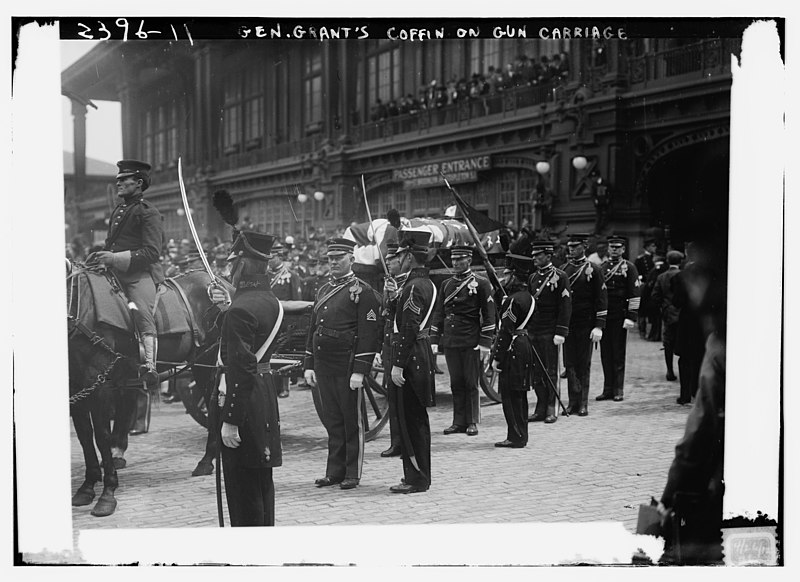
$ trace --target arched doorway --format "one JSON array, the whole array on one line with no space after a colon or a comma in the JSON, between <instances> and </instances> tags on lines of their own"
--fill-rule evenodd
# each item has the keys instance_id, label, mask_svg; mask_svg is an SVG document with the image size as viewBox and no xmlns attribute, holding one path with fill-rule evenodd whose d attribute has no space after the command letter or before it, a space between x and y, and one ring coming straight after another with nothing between
<instances>
[{"instance_id":1,"label":"arched doorway","mask_svg":"<svg viewBox=\"0 0 800 582\"><path fill-rule=\"evenodd\" d=\"M693 240L727 248L729 195L729 167L730 163L729 140L727 134L716 139L705 141L700 139L694 140L682 137L680 146L671 148L654 162L645 177L645 190L651 213L650 225L664 229L667 240L674 248L682 248L685 242Z\"/></svg>"}]
</instances>

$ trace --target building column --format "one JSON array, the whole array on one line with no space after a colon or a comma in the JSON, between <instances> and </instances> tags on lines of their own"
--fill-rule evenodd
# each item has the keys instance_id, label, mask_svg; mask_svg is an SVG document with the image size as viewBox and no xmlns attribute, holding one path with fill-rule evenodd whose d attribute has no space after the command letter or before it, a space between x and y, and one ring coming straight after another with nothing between
<instances>
[{"instance_id":1,"label":"building column","mask_svg":"<svg viewBox=\"0 0 800 582\"><path fill-rule=\"evenodd\" d=\"M73 151L75 198L77 200L81 200L85 197L86 179L86 104L74 100L71 100L73 120Z\"/></svg>"}]
</instances>

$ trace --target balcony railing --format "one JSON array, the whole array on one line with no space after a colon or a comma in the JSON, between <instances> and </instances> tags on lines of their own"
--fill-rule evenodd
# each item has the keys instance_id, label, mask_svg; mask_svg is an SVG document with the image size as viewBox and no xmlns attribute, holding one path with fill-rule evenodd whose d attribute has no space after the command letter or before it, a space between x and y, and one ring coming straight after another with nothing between
<instances>
[{"instance_id":1,"label":"balcony railing","mask_svg":"<svg viewBox=\"0 0 800 582\"><path fill-rule=\"evenodd\" d=\"M687 80L701 79L730 72L730 54L740 54L741 39L707 39L693 44L644 55L632 58L629 63L629 82L632 88L637 88L677 82L683 78Z\"/></svg>"},{"instance_id":2,"label":"balcony railing","mask_svg":"<svg viewBox=\"0 0 800 582\"><path fill-rule=\"evenodd\" d=\"M425 134L435 128L447 125L460 126L470 125L476 120L496 115L502 117L513 116L521 109L544 104L557 98L562 88L559 84L548 84L521 87L502 91L492 95L470 98L455 104L438 108L422 109L414 113L391 116L381 120L368 122L352 127L350 134L354 143L358 143L376 140L390 140L397 135Z\"/></svg>"}]
</instances>

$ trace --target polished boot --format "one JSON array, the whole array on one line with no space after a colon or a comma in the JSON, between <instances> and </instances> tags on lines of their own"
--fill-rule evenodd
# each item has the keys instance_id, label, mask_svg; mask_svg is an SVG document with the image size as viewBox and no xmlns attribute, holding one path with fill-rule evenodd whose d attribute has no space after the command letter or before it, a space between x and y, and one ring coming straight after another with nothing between
<instances>
[{"instance_id":1,"label":"polished boot","mask_svg":"<svg viewBox=\"0 0 800 582\"><path fill-rule=\"evenodd\" d=\"M472 423L470 424L469 424L466 430L466 434L469 436L474 436L478 434L478 430L476 424Z\"/></svg>"},{"instance_id":2,"label":"polished boot","mask_svg":"<svg viewBox=\"0 0 800 582\"><path fill-rule=\"evenodd\" d=\"M399 446L395 445L391 445L389 448L381 452L380 456L385 458L388 457L395 457L401 455L401 450Z\"/></svg>"},{"instance_id":3,"label":"polished boot","mask_svg":"<svg viewBox=\"0 0 800 582\"><path fill-rule=\"evenodd\" d=\"M466 427L453 424L449 428L444 429L443 434L448 435L458 433L466 433Z\"/></svg>"},{"instance_id":4,"label":"polished boot","mask_svg":"<svg viewBox=\"0 0 800 582\"><path fill-rule=\"evenodd\" d=\"M141 344L143 348L144 355L144 359L139 368L139 378L145 382L149 388L158 383L158 372L155 364L156 358L156 337L150 334L141 336Z\"/></svg>"}]
</instances>

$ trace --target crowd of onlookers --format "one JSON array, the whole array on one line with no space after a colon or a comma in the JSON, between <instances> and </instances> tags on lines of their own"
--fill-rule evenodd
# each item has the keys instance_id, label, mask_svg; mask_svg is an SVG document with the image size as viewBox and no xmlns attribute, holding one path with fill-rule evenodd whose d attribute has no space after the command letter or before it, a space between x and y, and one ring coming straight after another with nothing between
<instances>
[{"instance_id":1,"label":"crowd of onlookers","mask_svg":"<svg viewBox=\"0 0 800 582\"><path fill-rule=\"evenodd\" d=\"M462 102L490 96L520 87L557 84L566 80L569 74L569 61L566 52L550 56L542 55L537 61L523 54L518 56L513 63L509 63L504 67L490 66L485 73L473 73L470 79L453 77L447 83L433 80L419 88L416 96L411 93L391 99L386 104L379 98L370 109L370 120L374 122L401 115L418 113L422 110L442 108Z\"/></svg>"}]
</instances>

